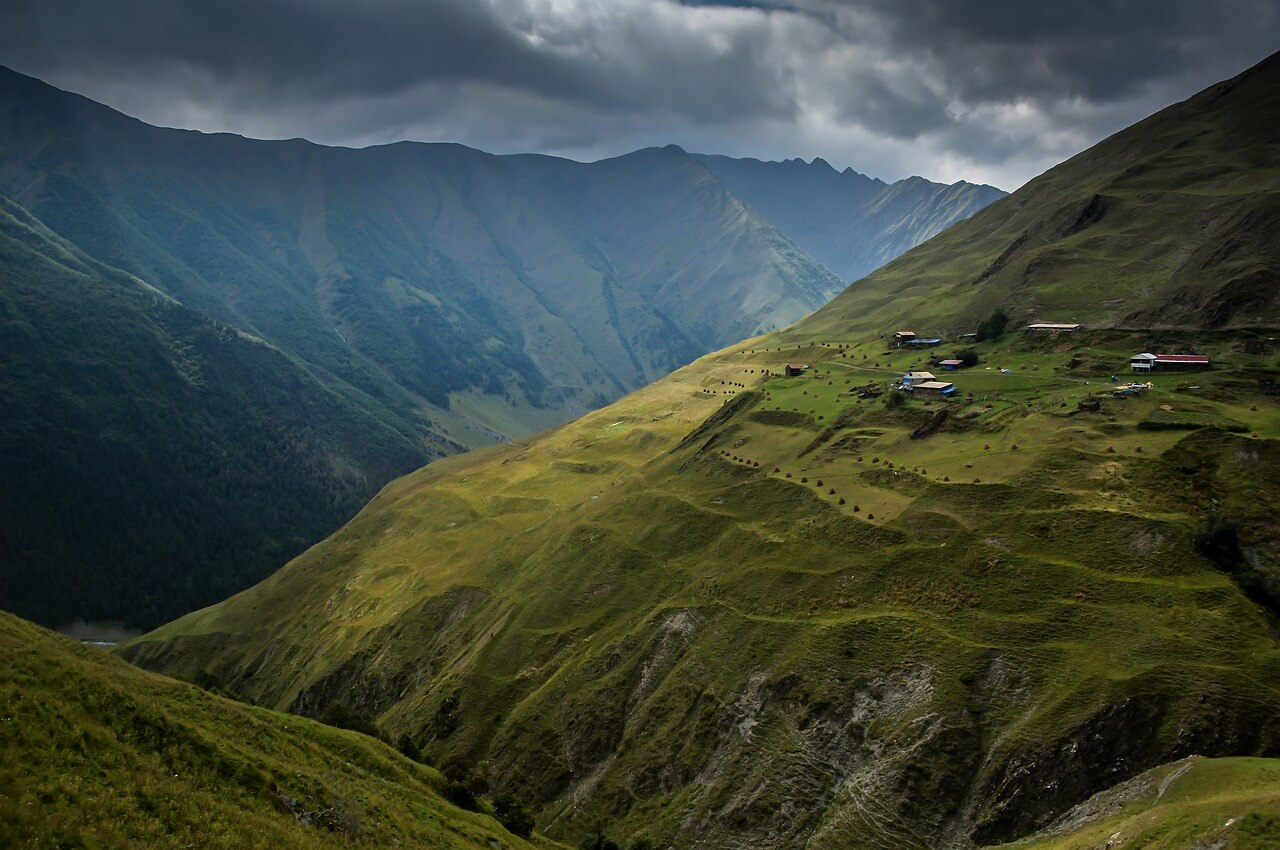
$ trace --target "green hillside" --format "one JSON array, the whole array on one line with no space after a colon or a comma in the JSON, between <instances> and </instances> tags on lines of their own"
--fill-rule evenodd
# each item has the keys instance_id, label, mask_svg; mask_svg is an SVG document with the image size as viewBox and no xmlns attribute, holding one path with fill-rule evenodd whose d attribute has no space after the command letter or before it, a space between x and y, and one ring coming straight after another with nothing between
<instances>
[{"instance_id":1,"label":"green hillside","mask_svg":"<svg viewBox=\"0 0 1280 850\"><path fill-rule=\"evenodd\" d=\"M1280 108L1275 56L1252 69L1160 112L1046 172L1014 193L858 282L801 327L814 334L911 329L936 336L970 331L997 306L1008 309L1016 325L1033 321L1081 322L1097 327L1222 328L1280 324L1280 242L1280 140L1273 118Z\"/></svg>"},{"instance_id":2,"label":"green hillside","mask_svg":"<svg viewBox=\"0 0 1280 850\"><path fill-rule=\"evenodd\" d=\"M0 482L0 606L54 624L78 617L155 624L227 595L259 579L355 513L379 483L417 466L428 444L394 418L320 383L275 348L176 302L138 279L98 262L62 240L20 208L0 195L0 350ZM455 447L437 443L436 455Z\"/></svg>"},{"instance_id":3,"label":"green hillside","mask_svg":"<svg viewBox=\"0 0 1280 850\"><path fill-rule=\"evenodd\" d=\"M915 176L888 184L847 169L837 173L825 160L770 162L699 154L698 160L738 197L750 204L795 241L799 246L845 281L858 279L1008 194L994 187L963 182L945 186Z\"/></svg>"},{"instance_id":4,"label":"green hillside","mask_svg":"<svg viewBox=\"0 0 1280 850\"><path fill-rule=\"evenodd\" d=\"M594 409L718 347L798 320L837 293L842 282L679 148L651 149L590 165L542 156L493 156L457 145L402 144L356 150L161 129L0 67L0 196L12 221L33 222L79 264L73 272L45 263L27 228L11 224L0 299L15 355L1 364L0 400L7 480L0 518L0 604L51 626L82 617L149 627L246 587L336 527L389 480L441 455L536 431Z\"/></svg>"},{"instance_id":5,"label":"green hillside","mask_svg":"<svg viewBox=\"0 0 1280 850\"><path fill-rule=\"evenodd\" d=\"M1054 338L1018 331L923 352L886 348L891 313L876 278L853 285L834 306L786 331L721 350L597 412L538 436L434 463L390 485L348 525L256 587L144 636L122 650L134 662L185 676L206 668L256 702L315 716L337 701L420 743L435 759L473 765L495 785L531 801L547 834L575 842L604 823L613 837L675 847L935 848L1015 841L1037 832L1095 793L1180 757L1280 754L1280 655L1274 626L1280 610L1280 372L1272 329L1090 330ZM1229 123L1271 101L1280 84L1280 62L1269 61L1232 84L1238 96L1184 105L1186 121ZM1132 352L1196 350L1214 358L1209 372L1153 374L1150 388L1120 396L1109 376L1126 371ZM952 376L960 392L952 403L903 398L889 381L968 347L978 362ZM1178 217L1170 195L1152 190L1151 239ZM1038 205L1041 182L992 208L1010 215ZM1103 144L1141 149L1155 122L1145 122ZM954 229L909 255L910 262L950 242ZM810 364L800 378L780 375L787 362ZM1274 158L1275 145L1240 141ZM1278 163L1257 161L1260 182ZM934 280L940 292L963 281Z\"/></svg>"},{"instance_id":6,"label":"green hillside","mask_svg":"<svg viewBox=\"0 0 1280 850\"><path fill-rule=\"evenodd\" d=\"M239 703L184 683L140 671L107 654L0 612L0 707L5 731L0 738L0 844L9 847L110 848L306 848L394 846L472 848L555 846L537 837L526 840L510 833L489 814L461 810L441 797L444 780L435 770L408 760L374 738Z\"/></svg>"},{"instance_id":7,"label":"green hillside","mask_svg":"<svg viewBox=\"0 0 1280 850\"><path fill-rule=\"evenodd\" d=\"M0 840L5 846L310 848L390 845L459 848L558 846L538 835L526 840L510 833L488 813L459 809L440 796L446 780L434 769L409 761L374 739L297 717L248 706L186 684L131 668L106 654L0 612L0 703L7 726L0 747ZM1280 814L1280 762L1270 759L1191 759L1157 768L1083 802L1037 836L1009 846L1008 850L1087 850L1119 835L1131 846L1177 849L1215 841L1232 850L1276 847Z\"/></svg>"}]
</instances>

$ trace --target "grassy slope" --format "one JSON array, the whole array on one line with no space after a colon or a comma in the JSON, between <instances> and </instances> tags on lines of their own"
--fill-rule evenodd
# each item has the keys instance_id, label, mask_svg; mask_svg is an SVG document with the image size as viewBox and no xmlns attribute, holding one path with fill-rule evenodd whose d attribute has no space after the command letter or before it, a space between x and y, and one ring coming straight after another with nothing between
<instances>
[{"instance_id":1,"label":"grassy slope","mask_svg":"<svg viewBox=\"0 0 1280 850\"><path fill-rule=\"evenodd\" d=\"M373 738L243 704L132 667L107 654L0 612L0 704L4 733L0 738L0 842L3 846L296 848L403 846L468 848L549 846L540 839L530 843L511 835L489 816L459 810L438 796L442 779L433 769L411 762ZM282 800L292 798L296 812L330 811L312 824L300 823Z\"/></svg>"},{"instance_id":2,"label":"grassy slope","mask_svg":"<svg viewBox=\"0 0 1280 850\"><path fill-rule=\"evenodd\" d=\"M1078 321L1097 326L1221 327L1280 323L1280 286L1275 273L1280 257L1274 235L1280 228L1280 141L1271 118L1280 109L1279 58L1272 57L1253 69L1148 118L1041 175L1014 193L860 281L801 326L821 338L843 333L905 328L932 334L968 332L998 305L1011 308L1015 321Z\"/></svg>"},{"instance_id":3,"label":"grassy slope","mask_svg":"<svg viewBox=\"0 0 1280 850\"><path fill-rule=\"evenodd\" d=\"M1192 531L1215 509L1239 521L1250 559L1273 574L1280 562L1280 411L1258 382L1278 378L1274 353L1244 354L1250 332L1099 331L1054 340L1020 335L976 346L983 362L955 379L975 400L954 405L945 428L924 440L910 437L940 409L913 401L900 409L857 398L854 388L923 364L918 354L886 351L880 333L894 329L874 279L854 285L836 306L785 332L728 348L580 420L534 438L433 464L388 486L352 523L254 589L166 626L125 649L134 660L188 676L206 666L256 700L310 714L339 699L422 741L437 758L464 759L538 804L543 827L571 839L605 819L618 836L643 834L678 847L935 847L1009 840L1045 826L1074 803L1146 769L1191 753L1227 755L1280 752L1280 657L1267 615L1192 547ZM1211 374L1157 377L1154 389L1134 399L1112 399L1107 378L1136 350L1195 346L1216 358ZM1230 111L1208 103L1184 118L1203 127L1232 122L1274 91L1274 64L1261 91L1238 82ZM1144 429L1142 423L1170 415L1244 426L1241 431ZM1177 222L1178 204L1153 190L1151 214ZM1155 122L1103 144L1140 149ZM775 377L784 361L813 363L804 379ZM995 205L1007 212L1041 203L1031 191ZM931 282L944 290L969 279L955 270ZM929 255L938 240L958 251L951 231L910 255ZM1075 307L1091 310L1096 294L1085 289ZM1263 185L1275 159L1255 164ZM1078 403L1096 401L1102 410L1075 414Z\"/></svg>"},{"instance_id":4,"label":"grassy slope","mask_svg":"<svg viewBox=\"0 0 1280 850\"><path fill-rule=\"evenodd\" d=\"M1190 532L1215 498L1247 527L1246 542L1276 564L1275 476L1280 473L1280 420L1273 402L1254 395L1248 376L1277 373L1267 358L1232 354L1230 340L1212 348L1225 368L1186 392L1173 379L1137 401L1106 401L1106 413L1065 416L1106 385L1105 379L1053 369L1071 356L1016 339L981 351L1014 375L978 370L960 378L994 406L963 426L914 442L908 434L933 412L917 404L898 411L852 400L847 389L911 364L868 341L854 347L725 351L573 424L536 439L436 463L388 487L354 522L255 589L164 627L128 650L135 660L187 675L206 665L259 701L311 713L339 698L424 741L436 756L482 763L496 782L541 802L544 827L570 839L600 818L681 846L761 842L835 847L855 836L877 847L907 840L933 846L965 831L987 840L1019 833L1118 778L1185 752L1250 752L1279 746L1280 661L1265 618L1227 579L1191 551ZM1254 428L1258 436L1138 429L1160 404L1210 410ZM759 379L784 357L820 364L806 379ZM1122 362L1128 339L1080 352L1098 363ZM852 411L819 450L803 453L839 411ZM732 413L676 448L718 410ZM794 812L781 826L772 813L781 805Z\"/></svg>"},{"instance_id":5,"label":"grassy slope","mask_svg":"<svg viewBox=\"0 0 1280 850\"><path fill-rule=\"evenodd\" d=\"M1090 799L1040 835L1008 846L1005 850L1092 850L1099 847L1131 846L1161 850L1180 850L1191 847L1215 847L1224 850L1269 850L1280 847L1280 762L1273 759L1239 758L1208 760L1192 758L1154 769Z\"/></svg>"}]
</instances>

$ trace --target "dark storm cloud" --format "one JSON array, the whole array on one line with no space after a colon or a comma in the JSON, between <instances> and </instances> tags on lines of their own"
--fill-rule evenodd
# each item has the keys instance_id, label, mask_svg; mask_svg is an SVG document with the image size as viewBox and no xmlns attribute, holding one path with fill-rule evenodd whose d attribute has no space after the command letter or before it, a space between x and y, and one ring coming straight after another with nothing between
<instances>
[{"instance_id":1,"label":"dark storm cloud","mask_svg":"<svg viewBox=\"0 0 1280 850\"><path fill-rule=\"evenodd\" d=\"M974 178L1011 186L1149 112L1254 63L1280 44L1280 0L1105 0L1071 3L1000 0L787 0L754 2L700 0L374 0L357 4L330 0L210 0L158 3L135 0L12 0L0 9L0 62L94 97L152 122L267 136L303 136L327 143L362 144L400 139L455 140L495 150L531 149L588 157L673 141L689 147L768 157L814 155L890 178L913 172L942 179Z\"/></svg>"},{"instance_id":2,"label":"dark storm cloud","mask_svg":"<svg viewBox=\"0 0 1280 850\"><path fill-rule=\"evenodd\" d=\"M157 3L146 0L20 0L0 16L0 55L19 66L38 66L46 72L129 76L163 86L156 74L198 75L245 105L271 105L306 98L388 97L425 84L479 83L567 101L602 111L675 110L716 118L732 114L785 111L791 102L780 94L779 70L759 60L760 39L745 31L713 53L678 28L655 26L634 15L612 16L610 32L587 21L548 20L514 3L504 8L473 0L378 0L366 4L324 0L219 0L215 2Z\"/></svg>"},{"instance_id":3,"label":"dark storm cloud","mask_svg":"<svg viewBox=\"0 0 1280 850\"><path fill-rule=\"evenodd\" d=\"M1232 68L1245 59L1239 53L1276 46L1278 4L1271 0L1217 0L1213 3L1179 0L1115 0L1111 2L1053 3L1022 0L867 0L865 5L889 23L889 40L909 52L922 52L938 60L960 96L986 99L1036 95L1072 95L1100 101L1127 97L1145 85L1211 61L1231 60Z\"/></svg>"}]
</instances>

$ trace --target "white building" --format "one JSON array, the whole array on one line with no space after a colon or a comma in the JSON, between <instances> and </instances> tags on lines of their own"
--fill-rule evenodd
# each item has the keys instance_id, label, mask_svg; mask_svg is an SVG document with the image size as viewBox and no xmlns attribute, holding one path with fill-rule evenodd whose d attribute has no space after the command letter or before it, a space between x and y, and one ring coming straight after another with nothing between
<instances>
[{"instance_id":1,"label":"white building","mask_svg":"<svg viewBox=\"0 0 1280 850\"><path fill-rule=\"evenodd\" d=\"M1148 353L1139 353L1131 357L1131 371L1145 373L1151 371L1157 358L1156 354Z\"/></svg>"}]
</instances>

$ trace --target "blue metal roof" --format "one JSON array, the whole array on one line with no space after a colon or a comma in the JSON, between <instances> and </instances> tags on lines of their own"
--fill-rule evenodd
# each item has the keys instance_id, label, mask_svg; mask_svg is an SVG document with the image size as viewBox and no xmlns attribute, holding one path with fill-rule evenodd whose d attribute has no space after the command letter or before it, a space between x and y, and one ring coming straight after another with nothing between
<instances>
[{"instance_id":1,"label":"blue metal roof","mask_svg":"<svg viewBox=\"0 0 1280 850\"><path fill-rule=\"evenodd\" d=\"M905 342L906 345L933 345L942 343L942 339L938 338L933 338L929 339L913 339Z\"/></svg>"}]
</instances>

